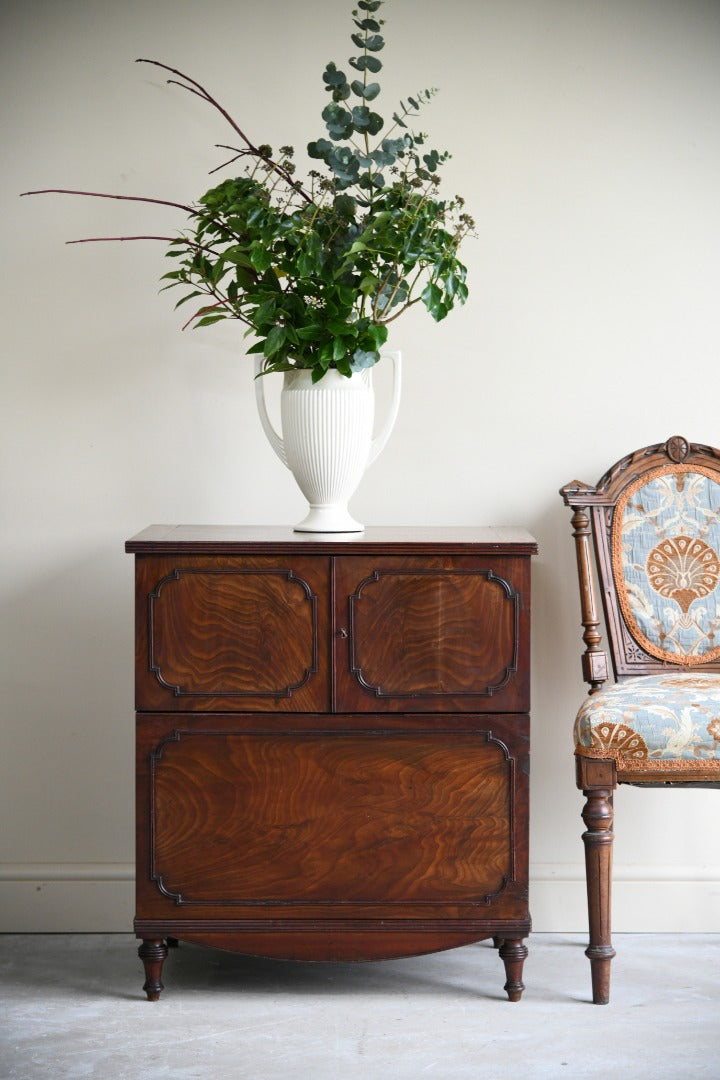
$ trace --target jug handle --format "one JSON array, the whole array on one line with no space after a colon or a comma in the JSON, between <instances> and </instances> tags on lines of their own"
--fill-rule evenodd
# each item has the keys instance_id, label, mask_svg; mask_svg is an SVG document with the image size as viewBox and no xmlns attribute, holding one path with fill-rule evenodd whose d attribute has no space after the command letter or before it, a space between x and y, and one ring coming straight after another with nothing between
<instances>
[{"instance_id":1,"label":"jug handle","mask_svg":"<svg viewBox=\"0 0 720 1080\"><path fill-rule=\"evenodd\" d=\"M392 395L388 413L382 428L372 441L368 461L368 466L376 459L384 448L390 436L398 414L401 390L401 379L402 359L400 351L383 351L380 356L392 359L393 369L393 378Z\"/></svg>"},{"instance_id":2,"label":"jug handle","mask_svg":"<svg viewBox=\"0 0 720 1080\"><path fill-rule=\"evenodd\" d=\"M258 356L255 361L255 392L257 408L262 426L269 443L283 464L289 468L285 448L284 441L275 430L268 414L266 404L264 378L262 374L263 366L263 358Z\"/></svg>"}]
</instances>

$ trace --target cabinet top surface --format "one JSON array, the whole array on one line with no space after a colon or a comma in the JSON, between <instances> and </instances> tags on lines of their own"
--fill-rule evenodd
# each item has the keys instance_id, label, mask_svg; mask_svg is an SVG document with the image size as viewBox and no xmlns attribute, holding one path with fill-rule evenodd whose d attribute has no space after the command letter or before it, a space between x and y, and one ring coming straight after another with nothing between
<instances>
[{"instance_id":1,"label":"cabinet top surface","mask_svg":"<svg viewBox=\"0 0 720 1080\"><path fill-rule=\"evenodd\" d=\"M270 549L277 551L300 551L318 554L363 554L381 549L385 552L401 554L405 552L438 551L460 554L472 553L530 555L537 553L537 543L528 531L520 527L371 527L360 533L328 534L298 533L287 527L231 525L157 525L150 526L126 542L125 551L136 554L205 553L240 554Z\"/></svg>"}]
</instances>

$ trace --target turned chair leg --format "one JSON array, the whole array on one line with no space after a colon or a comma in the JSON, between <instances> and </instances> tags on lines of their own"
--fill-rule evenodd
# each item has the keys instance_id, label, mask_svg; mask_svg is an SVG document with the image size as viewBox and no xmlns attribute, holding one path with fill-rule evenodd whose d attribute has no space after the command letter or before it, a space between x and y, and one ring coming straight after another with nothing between
<instances>
[{"instance_id":1,"label":"turned chair leg","mask_svg":"<svg viewBox=\"0 0 720 1080\"><path fill-rule=\"evenodd\" d=\"M168 949L164 939L144 939L138 950L138 956L143 962L146 979L143 987L149 1001L159 1001L160 994L164 988L161 977L164 962L168 954Z\"/></svg>"},{"instance_id":2,"label":"turned chair leg","mask_svg":"<svg viewBox=\"0 0 720 1080\"><path fill-rule=\"evenodd\" d=\"M521 939L503 939L499 949L499 955L504 962L506 977L505 989L511 1002L519 1002L525 988L522 978L524 962L528 954L528 950Z\"/></svg>"},{"instance_id":3,"label":"turned chair leg","mask_svg":"<svg viewBox=\"0 0 720 1080\"><path fill-rule=\"evenodd\" d=\"M609 1003L610 987L610 966L615 953L611 943L611 910L613 819L612 788L585 790L586 802L581 815L587 828L584 837L589 924L589 945L586 952L591 964L593 1004L605 1004Z\"/></svg>"}]
</instances>

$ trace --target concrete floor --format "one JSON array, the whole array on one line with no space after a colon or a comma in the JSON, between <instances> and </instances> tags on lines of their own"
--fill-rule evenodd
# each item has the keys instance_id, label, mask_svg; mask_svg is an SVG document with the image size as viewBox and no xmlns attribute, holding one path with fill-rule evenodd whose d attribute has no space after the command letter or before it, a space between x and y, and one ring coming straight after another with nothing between
<instances>
[{"instance_id":1,"label":"concrete floor","mask_svg":"<svg viewBox=\"0 0 720 1080\"><path fill-rule=\"evenodd\" d=\"M504 972L496 953L487 942L431 956L361 965L300 965L243 957L184 944L170 952L164 971L165 990L159 1003L149 1004L141 990L143 976L131 935L0 935L0 1079L5 1080L100 1080L442 1080L550 1080L622 1077L626 1080L684 1080L720 1077L720 1014L716 1005L720 988L720 936L617 935L611 1005L589 1005L589 968L581 936L536 934L530 938L524 978L527 988L520 1004L510 1004L503 993Z\"/></svg>"}]
</instances>

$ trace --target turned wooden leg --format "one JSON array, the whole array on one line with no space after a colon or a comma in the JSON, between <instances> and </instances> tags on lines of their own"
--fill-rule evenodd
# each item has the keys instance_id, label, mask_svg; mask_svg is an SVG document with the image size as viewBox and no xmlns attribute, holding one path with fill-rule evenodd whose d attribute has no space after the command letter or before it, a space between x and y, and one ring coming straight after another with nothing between
<instances>
[{"instance_id":1,"label":"turned wooden leg","mask_svg":"<svg viewBox=\"0 0 720 1080\"><path fill-rule=\"evenodd\" d=\"M499 954L504 963L507 980L504 987L511 1002L519 1001L525 987L522 981L523 965L529 951L521 939L504 939L499 950Z\"/></svg>"},{"instance_id":2,"label":"turned wooden leg","mask_svg":"<svg viewBox=\"0 0 720 1080\"><path fill-rule=\"evenodd\" d=\"M586 953L591 963L593 1002L597 1004L608 1004L610 991L610 965L615 953L611 943L611 907L613 820L612 789L584 790L586 801L582 814L587 830L583 835L585 852L590 941Z\"/></svg>"},{"instance_id":3,"label":"turned wooden leg","mask_svg":"<svg viewBox=\"0 0 720 1080\"><path fill-rule=\"evenodd\" d=\"M138 955L144 965L146 980L143 987L149 1001L157 1001L164 987L161 978L163 965L168 952L164 939L153 939L144 939L138 950Z\"/></svg>"}]
</instances>

